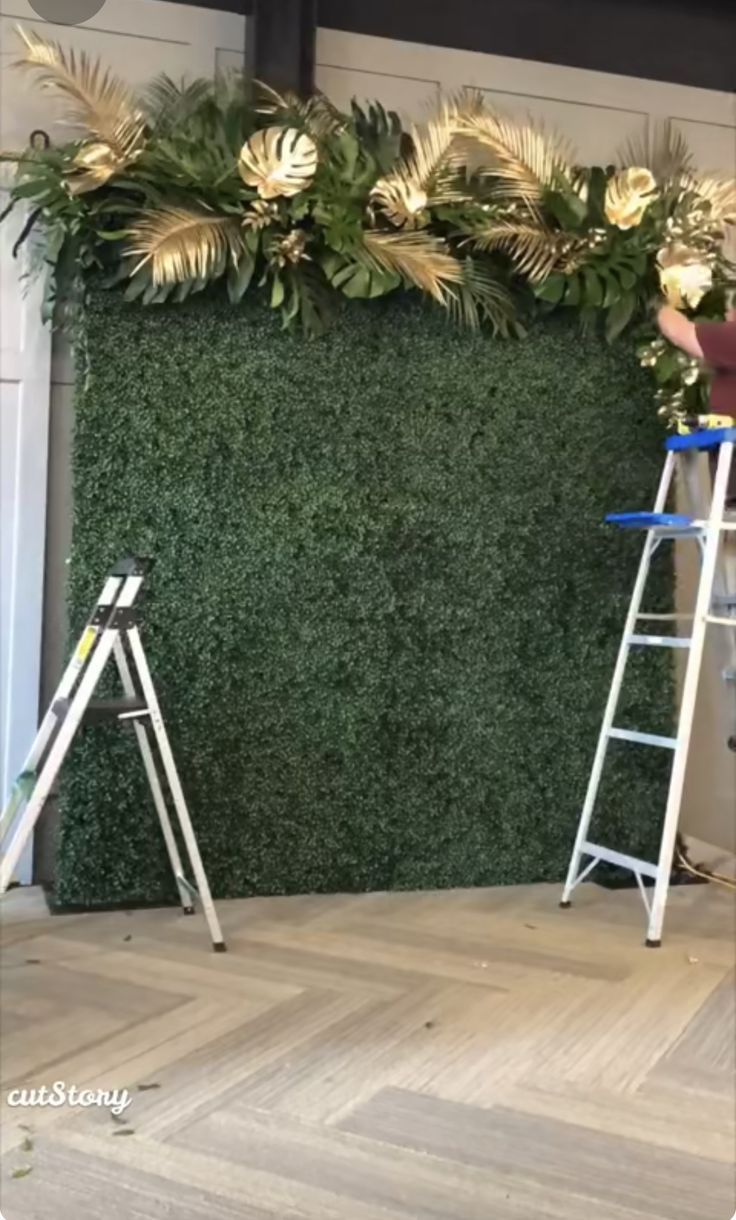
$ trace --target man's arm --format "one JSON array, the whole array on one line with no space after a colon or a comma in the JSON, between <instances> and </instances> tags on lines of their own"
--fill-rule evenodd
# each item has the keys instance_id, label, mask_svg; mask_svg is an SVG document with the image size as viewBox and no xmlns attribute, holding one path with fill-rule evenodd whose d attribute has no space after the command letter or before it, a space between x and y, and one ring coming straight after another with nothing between
<instances>
[{"instance_id":1,"label":"man's arm","mask_svg":"<svg viewBox=\"0 0 736 1220\"><path fill-rule=\"evenodd\" d=\"M699 359L703 358L703 350L699 341L695 325L681 313L668 304L659 309L658 318L659 328L664 337L690 355Z\"/></svg>"}]
</instances>

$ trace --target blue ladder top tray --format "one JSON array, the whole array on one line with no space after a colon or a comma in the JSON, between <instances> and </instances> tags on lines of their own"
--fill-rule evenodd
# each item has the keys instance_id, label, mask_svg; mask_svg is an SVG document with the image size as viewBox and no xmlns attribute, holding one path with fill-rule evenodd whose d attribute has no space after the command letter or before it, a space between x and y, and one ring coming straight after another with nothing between
<instances>
[{"instance_id":1,"label":"blue ladder top tray","mask_svg":"<svg viewBox=\"0 0 736 1220\"><path fill-rule=\"evenodd\" d=\"M679 451L691 449L705 450L719 447L721 444L729 442L736 443L736 426L732 427L697 431L687 435L672 435L665 442L665 449L672 451Z\"/></svg>"},{"instance_id":2,"label":"blue ladder top tray","mask_svg":"<svg viewBox=\"0 0 736 1220\"><path fill-rule=\"evenodd\" d=\"M690 516L682 514L645 512L625 512L609 514L605 517L605 522L624 529L636 529L669 528L679 530L692 528L694 519Z\"/></svg>"}]
</instances>

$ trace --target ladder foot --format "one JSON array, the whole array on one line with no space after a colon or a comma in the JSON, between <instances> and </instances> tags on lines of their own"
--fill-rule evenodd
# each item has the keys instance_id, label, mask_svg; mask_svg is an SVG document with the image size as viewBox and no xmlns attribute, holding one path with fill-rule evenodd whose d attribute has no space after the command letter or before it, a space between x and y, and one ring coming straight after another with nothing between
<instances>
[{"instance_id":1,"label":"ladder foot","mask_svg":"<svg viewBox=\"0 0 736 1220\"><path fill-rule=\"evenodd\" d=\"M572 905L571 900L561 900L559 903L559 907L562 909L569 909Z\"/></svg>"},{"instance_id":2,"label":"ladder foot","mask_svg":"<svg viewBox=\"0 0 736 1220\"><path fill-rule=\"evenodd\" d=\"M213 948L214 952L219 953L223 953L227 951L227 947L225 942L213 942Z\"/></svg>"},{"instance_id":3,"label":"ladder foot","mask_svg":"<svg viewBox=\"0 0 736 1220\"><path fill-rule=\"evenodd\" d=\"M653 948L660 948L662 943L661 939L653 939L647 938L645 942L646 947Z\"/></svg>"},{"instance_id":4,"label":"ladder foot","mask_svg":"<svg viewBox=\"0 0 736 1220\"><path fill-rule=\"evenodd\" d=\"M186 916L195 915L195 908L192 906L187 906L182 908L182 914Z\"/></svg>"}]
</instances>

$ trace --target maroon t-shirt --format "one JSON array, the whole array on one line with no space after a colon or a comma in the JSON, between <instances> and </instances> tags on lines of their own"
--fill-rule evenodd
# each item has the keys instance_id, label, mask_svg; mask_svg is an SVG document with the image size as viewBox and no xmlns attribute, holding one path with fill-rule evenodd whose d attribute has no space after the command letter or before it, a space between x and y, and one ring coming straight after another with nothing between
<instances>
[{"instance_id":1,"label":"maroon t-shirt","mask_svg":"<svg viewBox=\"0 0 736 1220\"><path fill-rule=\"evenodd\" d=\"M713 371L713 378L710 405L714 413L736 416L736 321L700 323L696 325L697 337L703 352L705 360Z\"/></svg>"}]
</instances>

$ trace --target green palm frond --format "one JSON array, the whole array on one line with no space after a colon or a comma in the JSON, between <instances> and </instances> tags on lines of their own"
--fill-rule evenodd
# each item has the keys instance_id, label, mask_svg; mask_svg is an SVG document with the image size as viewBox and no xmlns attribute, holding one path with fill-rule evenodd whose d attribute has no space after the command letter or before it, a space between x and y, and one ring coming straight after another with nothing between
<instances>
[{"instance_id":1,"label":"green palm frond","mask_svg":"<svg viewBox=\"0 0 736 1220\"><path fill-rule=\"evenodd\" d=\"M131 228L127 254L139 260L135 268L136 272L150 264L153 284L159 286L191 280L205 280L212 279L223 273L229 263L236 264L244 248L242 227L237 217L219 215L202 209L194 211L183 208L170 207L145 212Z\"/></svg>"},{"instance_id":2,"label":"green palm frond","mask_svg":"<svg viewBox=\"0 0 736 1220\"><path fill-rule=\"evenodd\" d=\"M382 174L388 173L401 154L410 148L410 140L404 129L398 113L394 111L386 111L379 101L363 107L354 98L351 103L351 112L352 126L358 140L375 162Z\"/></svg>"},{"instance_id":3,"label":"green palm frond","mask_svg":"<svg viewBox=\"0 0 736 1220\"><path fill-rule=\"evenodd\" d=\"M371 262L384 270L399 274L404 281L422 290L443 305L447 305L449 285L461 283L463 279L463 268L461 263L452 255L443 239L423 232L382 232L368 230L363 233L363 249Z\"/></svg>"},{"instance_id":4,"label":"green palm frond","mask_svg":"<svg viewBox=\"0 0 736 1220\"><path fill-rule=\"evenodd\" d=\"M152 125L158 135L172 130L184 122L207 100L213 97L214 90L213 81L203 78L198 78L188 81L184 79L177 81L166 73L161 73L148 84L142 98L142 103Z\"/></svg>"},{"instance_id":5,"label":"green palm frond","mask_svg":"<svg viewBox=\"0 0 736 1220\"><path fill-rule=\"evenodd\" d=\"M27 32L18 27L18 33L25 46L25 54L16 66L37 72L40 85L60 97L65 106L65 117L69 123L83 127L88 134L107 144L120 159L129 158L141 144L145 128L144 118L128 87L108 70L103 70L99 60L91 59L85 52L65 51L60 44L43 40L33 32Z\"/></svg>"},{"instance_id":6,"label":"green palm frond","mask_svg":"<svg viewBox=\"0 0 736 1220\"><path fill-rule=\"evenodd\" d=\"M265 115L286 126L292 126L307 133L319 142L341 132L346 127L346 118L324 93L317 92L306 99L301 99L296 93L287 92L283 95L261 81L256 83L258 95L256 107L259 114Z\"/></svg>"},{"instance_id":7,"label":"green palm frond","mask_svg":"<svg viewBox=\"0 0 736 1220\"><path fill-rule=\"evenodd\" d=\"M647 123L641 136L629 140L619 152L617 156L617 162L622 168L631 167L641 167L649 169L662 187L679 180L682 175L689 174L693 167L693 155L683 133L668 119L651 125Z\"/></svg>"},{"instance_id":8,"label":"green palm frond","mask_svg":"<svg viewBox=\"0 0 736 1220\"><path fill-rule=\"evenodd\" d=\"M455 120L456 132L489 157L488 163L481 166L480 171L491 175L498 180L497 196L512 199L521 199L530 204L540 204L546 191L555 186L562 179L570 183L574 180L576 159L570 145L561 137L530 120L522 123L501 115L488 112L477 103L474 108L458 113Z\"/></svg>"},{"instance_id":9,"label":"green palm frond","mask_svg":"<svg viewBox=\"0 0 736 1220\"><path fill-rule=\"evenodd\" d=\"M473 259L469 258L463 262L463 280L452 287L448 294L448 309L454 320L465 327L478 330L485 321L490 324L494 334L508 335L516 329L516 307L512 296L507 287L486 268Z\"/></svg>"}]
</instances>

